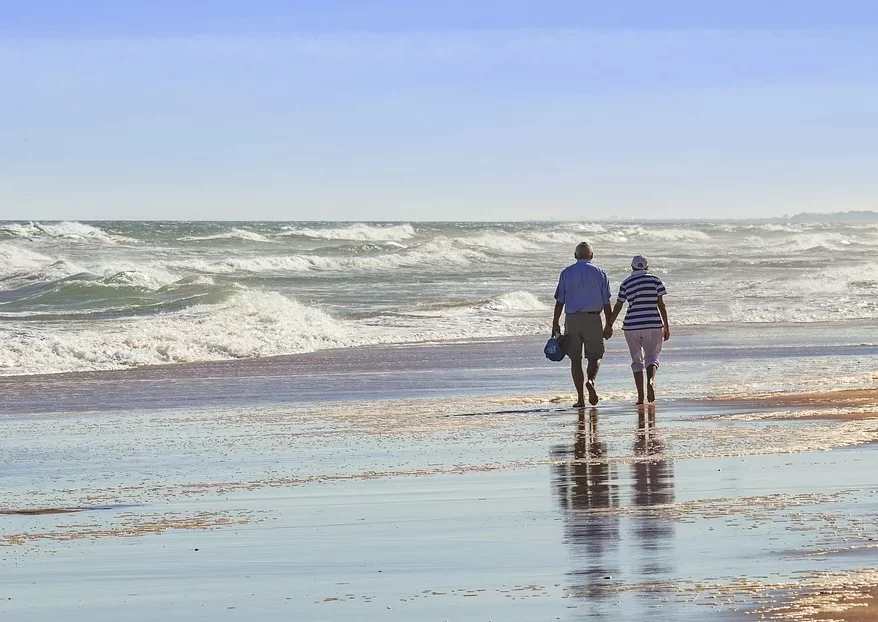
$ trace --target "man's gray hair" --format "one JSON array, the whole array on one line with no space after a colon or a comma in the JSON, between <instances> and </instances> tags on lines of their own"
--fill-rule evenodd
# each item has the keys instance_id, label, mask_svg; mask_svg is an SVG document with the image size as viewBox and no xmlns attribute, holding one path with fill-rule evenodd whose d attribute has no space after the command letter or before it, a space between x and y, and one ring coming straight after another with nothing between
<instances>
[{"instance_id":1,"label":"man's gray hair","mask_svg":"<svg viewBox=\"0 0 878 622\"><path fill-rule=\"evenodd\" d=\"M583 241L576 246L574 255L576 259L589 259L593 257L593 248L591 244L587 242Z\"/></svg>"}]
</instances>

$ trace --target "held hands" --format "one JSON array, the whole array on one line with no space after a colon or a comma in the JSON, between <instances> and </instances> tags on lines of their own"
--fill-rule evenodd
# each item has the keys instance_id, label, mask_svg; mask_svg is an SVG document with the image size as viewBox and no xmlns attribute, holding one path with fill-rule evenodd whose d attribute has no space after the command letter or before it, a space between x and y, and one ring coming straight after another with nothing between
<instances>
[{"instance_id":1,"label":"held hands","mask_svg":"<svg viewBox=\"0 0 878 622\"><path fill-rule=\"evenodd\" d=\"M611 338L613 334L613 328L612 324L607 324L605 328L604 327L603 336L605 340L607 340Z\"/></svg>"}]
</instances>

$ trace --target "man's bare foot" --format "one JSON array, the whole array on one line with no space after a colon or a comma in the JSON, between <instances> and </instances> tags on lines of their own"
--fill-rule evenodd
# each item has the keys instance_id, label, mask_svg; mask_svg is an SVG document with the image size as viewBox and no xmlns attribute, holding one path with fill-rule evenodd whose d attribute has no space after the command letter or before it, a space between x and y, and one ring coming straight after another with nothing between
<instances>
[{"instance_id":1,"label":"man's bare foot","mask_svg":"<svg viewBox=\"0 0 878 622\"><path fill-rule=\"evenodd\" d=\"M655 401L655 380L650 380L647 384L647 400L651 403Z\"/></svg>"},{"instance_id":2,"label":"man's bare foot","mask_svg":"<svg viewBox=\"0 0 878 622\"><path fill-rule=\"evenodd\" d=\"M580 400L575 403L574 403L572 407L575 408L584 408L585 406L585 404L583 400Z\"/></svg>"},{"instance_id":3,"label":"man's bare foot","mask_svg":"<svg viewBox=\"0 0 878 622\"><path fill-rule=\"evenodd\" d=\"M589 403L594 406L598 403L599 399L594 386L594 382L592 380L588 380L585 384L585 387L588 393L589 398Z\"/></svg>"}]
</instances>

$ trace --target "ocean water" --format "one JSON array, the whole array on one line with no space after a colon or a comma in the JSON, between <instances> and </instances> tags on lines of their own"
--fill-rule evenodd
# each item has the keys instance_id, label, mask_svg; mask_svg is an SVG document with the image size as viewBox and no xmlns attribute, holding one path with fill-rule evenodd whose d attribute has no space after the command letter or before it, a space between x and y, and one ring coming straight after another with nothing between
<instances>
[{"instance_id":1,"label":"ocean water","mask_svg":"<svg viewBox=\"0 0 878 622\"><path fill-rule=\"evenodd\" d=\"M614 295L634 253L648 256L652 270L666 282L671 325L701 327L704 334L720 335L730 327L844 323L878 318L878 225L828 223L686 222L456 223L0 222L0 376L248 358L369 345L512 337L545 333L551 321L552 297L559 271L572 262L575 244L586 239L596 247L595 262L609 273Z\"/></svg>"}]
</instances>

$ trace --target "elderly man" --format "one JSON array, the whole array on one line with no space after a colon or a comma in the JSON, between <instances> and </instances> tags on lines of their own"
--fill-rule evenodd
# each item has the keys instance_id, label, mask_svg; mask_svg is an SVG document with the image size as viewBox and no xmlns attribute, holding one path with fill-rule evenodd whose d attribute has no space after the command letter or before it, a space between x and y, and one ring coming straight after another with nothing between
<instances>
[{"instance_id":1,"label":"elderly man","mask_svg":"<svg viewBox=\"0 0 878 622\"><path fill-rule=\"evenodd\" d=\"M604 271L591 263L594 254L592 246L585 241L576 246L574 255L577 261L562 271L555 293L555 303L552 333L560 333L560 318L562 310L566 310L564 340L565 350L571 361L571 372L578 398L574 407L585 407L584 387L587 391L590 405L596 405L599 399L595 387L595 381L604 352L604 339L612 336L609 278ZM582 362L583 350L588 362L585 379ZM607 321L605 330L602 325L600 315L602 311Z\"/></svg>"}]
</instances>

